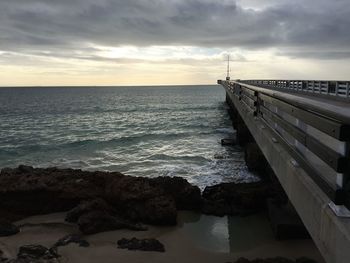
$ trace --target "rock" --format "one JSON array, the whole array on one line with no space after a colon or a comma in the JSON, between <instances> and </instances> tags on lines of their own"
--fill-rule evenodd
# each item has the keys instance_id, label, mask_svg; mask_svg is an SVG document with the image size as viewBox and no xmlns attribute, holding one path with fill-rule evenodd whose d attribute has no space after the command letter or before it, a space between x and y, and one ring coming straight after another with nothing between
<instances>
[{"instance_id":1,"label":"rock","mask_svg":"<svg viewBox=\"0 0 350 263\"><path fill-rule=\"evenodd\" d=\"M68 222L75 223L78 221L79 217L86 213L94 211L101 211L107 213L114 213L114 209L102 199L100 198L96 199L87 201L84 201L76 207L69 211L66 216L65 220Z\"/></svg>"},{"instance_id":2,"label":"rock","mask_svg":"<svg viewBox=\"0 0 350 263\"><path fill-rule=\"evenodd\" d=\"M180 210L197 210L200 208L202 201L200 189L196 186L191 185L188 181L183 178L179 177L158 177L151 180L152 184L160 187L164 189L166 193L170 194L175 200L177 209Z\"/></svg>"},{"instance_id":3,"label":"rock","mask_svg":"<svg viewBox=\"0 0 350 263\"><path fill-rule=\"evenodd\" d=\"M100 211L95 211L84 214L79 218L78 223L80 231L85 234L95 234L101 232L110 231L119 229L124 228L122 224L116 220L116 218L107 213Z\"/></svg>"},{"instance_id":4,"label":"rock","mask_svg":"<svg viewBox=\"0 0 350 263\"><path fill-rule=\"evenodd\" d=\"M269 185L264 182L259 182L255 183L224 183L214 186L206 187L202 194L203 200L202 212L208 214L220 216L227 215L249 215L266 209L266 201L268 197L273 197L274 193Z\"/></svg>"},{"instance_id":5,"label":"rock","mask_svg":"<svg viewBox=\"0 0 350 263\"><path fill-rule=\"evenodd\" d=\"M191 185L184 179L176 177L175 178L161 177L153 179L147 178L126 176L116 172L89 172L80 170L51 168L44 169L27 166L20 166L14 169L6 168L1 170L0 177L0 211L2 216L13 222L29 216L68 211L66 221L71 222L77 222L79 218L88 212L101 211L111 215L130 220L134 222L141 222L150 224L169 225L176 224L177 209L186 209L197 210L202 203L199 188Z\"/></svg>"},{"instance_id":6,"label":"rock","mask_svg":"<svg viewBox=\"0 0 350 263\"><path fill-rule=\"evenodd\" d=\"M214 157L213 155L214 159L220 160L227 159L227 156L223 154L217 153L215 155L214 153Z\"/></svg>"},{"instance_id":7,"label":"rock","mask_svg":"<svg viewBox=\"0 0 350 263\"><path fill-rule=\"evenodd\" d=\"M15 225L11 223L4 221L0 221L0 237L15 235L16 234L20 231L18 227Z\"/></svg>"},{"instance_id":8,"label":"rock","mask_svg":"<svg viewBox=\"0 0 350 263\"><path fill-rule=\"evenodd\" d=\"M159 225L172 225L176 224L177 212L175 199L161 187L147 178L125 176L125 177L113 181L107 184L106 195L107 200L119 211L124 211L126 212L122 215L133 221L139 221L150 224Z\"/></svg>"},{"instance_id":9,"label":"rock","mask_svg":"<svg viewBox=\"0 0 350 263\"><path fill-rule=\"evenodd\" d=\"M317 263L315 260L304 257L300 258L299 257L296 261L296 263Z\"/></svg>"},{"instance_id":10,"label":"rock","mask_svg":"<svg viewBox=\"0 0 350 263\"><path fill-rule=\"evenodd\" d=\"M139 239L135 238L129 239L123 238L117 242L118 246L118 248L132 250L151 251L161 252L165 252L165 250L164 245L157 240L155 239Z\"/></svg>"},{"instance_id":11,"label":"rock","mask_svg":"<svg viewBox=\"0 0 350 263\"><path fill-rule=\"evenodd\" d=\"M160 197L155 197L146 201L137 201L128 203L128 206L126 214L127 218L129 218L134 221L140 220L140 221L148 224L157 225L176 225L177 221L177 211L175 202L173 198L168 196L158 196Z\"/></svg>"},{"instance_id":12,"label":"rock","mask_svg":"<svg viewBox=\"0 0 350 263\"><path fill-rule=\"evenodd\" d=\"M248 259L244 258L240 258L236 261L234 262L237 263L250 263L250 261Z\"/></svg>"},{"instance_id":13,"label":"rock","mask_svg":"<svg viewBox=\"0 0 350 263\"><path fill-rule=\"evenodd\" d=\"M68 211L77 205L83 200L91 199L104 196L106 177L117 177L122 175L117 173L84 172L80 170L50 168L44 169L34 168L26 166L20 166L15 169L2 169L0 179L0 209L8 212L18 219L34 215ZM77 179L82 179L83 181L76 183Z\"/></svg>"},{"instance_id":14,"label":"rock","mask_svg":"<svg viewBox=\"0 0 350 263\"><path fill-rule=\"evenodd\" d=\"M45 247L40 245L27 245L19 248L19 251L17 255L17 260L13 261L16 262L21 262L19 263L30 262L59 262L57 261L58 255L53 253L52 252L52 251Z\"/></svg>"},{"instance_id":15,"label":"rock","mask_svg":"<svg viewBox=\"0 0 350 263\"><path fill-rule=\"evenodd\" d=\"M133 224L117 218L105 212L101 211L94 211L92 212L86 213L81 216L78 221L79 228L82 233L90 235L91 234L95 234L100 232L111 231L126 228L133 230L143 231L148 229L139 224Z\"/></svg>"},{"instance_id":16,"label":"rock","mask_svg":"<svg viewBox=\"0 0 350 263\"><path fill-rule=\"evenodd\" d=\"M30 166L23 165L19 165L18 169L20 173L29 174L33 172L34 168Z\"/></svg>"},{"instance_id":17,"label":"rock","mask_svg":"<svg viewBox=\"0 0 350 263\"><path fill-rule=\"evenodd\" d=\"M106 184L106 190L105 194L107 199L112 205L121 206L130 202L132 202L151 199L155 197L160 196L166 195L163 189L159 187L152 185L150 179L146 178L125 176L116 180L113 179Z\"/></svg>"},{"instance_id":18,"label":"rock","mask_svg":"<svg viewBox=\"0 0 350 263\"><path fill-rule=\"evenodd\" d=\"M285 258L281 257L277 257L275 258L259 259L249 260L245 258L240 258L234 263L317 263L317 262L311 259L306 258L302 258L298 259L295 261Z\"/></svg>"},{"instance_id":19,"label":"rock","mask_svg":"<svg viewBox=\"0 0 350 263\"><path fill-rule=\"evenodd\" d=\"M28 258L30 257L36 259L34 258L39 258L43 257L49 252L48 248L45 247L40 245L27 245L19 248L19 250L18 257L23 258Z\"/></svg>"},{"instance_id":20,"label":"rock","mask_svg":"<svg viewBox=\"0 0 350 263\"><path fill-rule=\"evenodd\" d=\"M274 258L260 259L249 260L245 258L240 258L234 263L296 263L293 261L285 258L279 257Z\"/></svg>"},{"instance_id":21,"label":"rock","mask_svg":"<svg viewBox=\"0 0 350 263\"><path fill-rule=\"evenodd\" d=\"M89 242L83 239L82 238L80 235L76 235L72 234L74 235L68 235L62 238L55 243L53 247L58 248L56 247L65 246L71 243L75 243L79 245L81 247L88 247L90 246Z\"/></svg>"},{"instance_id":22,"label":"rock","mask_svg":"<svg viewBox=\"0 0 350 263\"><path fill-rule=\"evenodd\" d=\"M177 214L176 205L176 199L180 208L193 207L199 198L198 189L179 179L172 179L177 188L169 187L171 181L163 180L153 181L148 178L131 177L119 173L103 172L90 172L78 170L50 168L45 169L20 166L15 169L2 169L0 177L0 213L10 220L19 220L28 216L73 210L67 214L67 221L76 222L85 211L100 210L113 214L115 210L121 218L128 218L135 222L143 222L151 224L171 225L175 223ZM179 189L185 187L182 191L190 200L187 205L174 189ZM88 203L87 200L96 200Z\"/></svg>"},{"instance_id":23,"label":"rock","mask_svg":"<svg viewBox=\"0 0 350 263\"><path fill-rule=\"evenodd\" d=\"M4 254L2 250L0 250L0 263L5 262L7 262L8 259L4 256Z\"/></svg>"},{"instance_id":24,"label":"rock","mask_svg":"<svg viewBox=\"0 0 350 263\"><path fill-rule=\"evenodd\" d=\"M224 146L232 146L237 144L236 140L232 138L226 138L221 140L221 145Z\"/></svg>"},{"instance_id":25,"label":"rock","mask_svg":"<svg viewBox=\"0 0 350 263\"><path fill-rule=\"evenodd\" d=\"M3 168L0 172L0 176L4 176L9 175L13 172L13 169L9 168Z\"/></svg>"}]
</instances>

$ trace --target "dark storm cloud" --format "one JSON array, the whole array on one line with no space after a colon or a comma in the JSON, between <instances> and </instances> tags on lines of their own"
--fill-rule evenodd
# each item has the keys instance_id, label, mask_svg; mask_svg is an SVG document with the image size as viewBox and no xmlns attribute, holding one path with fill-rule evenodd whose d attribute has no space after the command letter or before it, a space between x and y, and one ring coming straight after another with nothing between
<instances>
[{"instance_id":1,"label":"dark storm cloud","mask_svg":"<svg viewBox=\"0 0 350 263\"><path fill-rule=\"evenodd\" d=\"M276 1L274 5L261 9L244 9L244 0L238 4L234 1L194 0L98 0L0 0L0 50L27 53L39 52L46 50L58 55L71 54L91 44L108 46L131 45L141 46L156 45L189 45L207 47L237 47L245 49L277 48L282 50L282 54L290 56L326 58L323 51L330 51L347 56L350 51L350 6L347 0L314 0Z\"/></svg>"}]
</instances>

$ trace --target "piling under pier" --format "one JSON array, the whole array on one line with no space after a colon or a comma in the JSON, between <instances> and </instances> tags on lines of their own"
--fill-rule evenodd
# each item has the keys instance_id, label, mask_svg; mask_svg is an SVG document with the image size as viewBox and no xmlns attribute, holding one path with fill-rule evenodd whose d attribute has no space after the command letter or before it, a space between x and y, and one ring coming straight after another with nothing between
<instances>
[{"instance_id":1,"label":"piling under pier","mask_svg":"<svg viewBox=\"0 0 350 263\"><path fill-rule=\"evenodd\" d=\"M255 142L259 147L266 160L281 184L288 197L326 261L330 263L348 263L350 259L350 219L341 216L341 213L336 213L335 209L347 209L342 204L346 205L346 200L342 199L345 195L337 190L333 191L327 191L327 186L322 185L322 180L317 181L317 177L308 166L303 165L302 160L298 159L286 145L282 137L274 128L279 128L278 124L271 128L262 117L266 104L261 103L260 98L274 102L277 96L281 101L279 105L287 110L286 103L282 101L280 93L274 92L257 87L253 87L240 82L219 81L219 84L223 85L226 91L226 98L227 102L230 107L230 115L233 119L233 125L237 131L238 141L240 145L246 145ZM323 159L329 166L333 166L345 176L348 172L339 166L335 167L333 160ZM332 134L332 130L328 133L341 141L346 139L347 133ZM290 114L294 114L296 110L302 110L294 106L291 109ZM284 125L295 135L300 135L287 125ZM305 110L305 115L300 118L304 118L307 114L311 115L310 110ZM317 121L310 119L311 123L318 126ZM345 126L340 125L339 130L346 129ZM294 96L288 93L287 98L290 99ZM324 132L328 132L324 127L320 127ZM314 147L310 142L306 147ZM315 118L320 118L318 114ZM346 116L342 120L346 121ZM346 183L345 179L342 183ZM261 97L259 93L262 92ZM262 105L261 109L258 107Z\"/></svg>"}]
</instances>

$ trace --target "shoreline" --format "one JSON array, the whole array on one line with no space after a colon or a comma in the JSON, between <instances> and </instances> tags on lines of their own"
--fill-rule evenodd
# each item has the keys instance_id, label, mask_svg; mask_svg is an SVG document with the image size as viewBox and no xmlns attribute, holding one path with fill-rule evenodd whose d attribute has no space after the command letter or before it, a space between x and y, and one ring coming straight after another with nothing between
<instances>
[{"instance_id":1,"label":"shoreline","mask_svg":"<svg viewBox=\"0 0 350 263\"><path fill-rule=\"evenodd\" d=\"M59 262L87 262L85 263L102 262L106 263L113 262L143 262L147 261L158 262L216 262L234 262L242 257L249 259L283 257L293 260L303 257L307 257L314 260L319 263L323 263L324 261L311 240L277 241L272 239L267 242L261 243L250 249L244 249L240 251L220 252L206 248L201 247L196 239L190 232L189 228L198 227L196 229L204 232L209 230L210 224L198 225L198 222L188 222L191 217L199 217L192 212L179 212L179 224L176 226L148 226L149 230L140 232L136 232L131 230L120 230L105 232L82 237L91 244L87 248L72 244L58 248ZM59 239L68 234L78 233L79 231L75 225L68 224L64 221L65 213L54 214L30 217L15 223L18 224L33 224L35 225L23 227L22 231L18 234L10 237L0 237L0 248L7 256L15 257L18 249L21 245L33 244L38 244L50 247ZM132 251L117 248L117 241L121 238L132 238L130 237L145 238L156 238L165 245L165 253L154 252ZM210 221L214 224L223 217L198 215Z\"/></svg>"},{"instance_id":2,"label":"shoreline","mask_svg":"<svg viewBox=\"0 0 350 263\"><path fill-rule=\"evenodd\" d=\"M277 241L267 218L267 202L271 199L278 203L285 200L280 188L274 186L272 182L264 180L252 183L225 183L206 187L203 192L180 177L166 177L148 178L127 176L117 172L90 172L81 170L50 168L35 168L28 166L20 166L14 169L2 169L0 173L0 209L3 218L0 222L0 262L12 262L1 259L20 257L22 252L30 249L36 253L40 250L47 251L42 255L50 256L49 260L43 261L39 256L38 262L113 262L117 259L123 262L144 262L145 260L155 262L234 262L242 256L249 259L279 257L295 259L305 257L317 260L308 262L324 263L312 240L297 240ZM151 239L164 245L166 253L122 250L117 248L117 241L120 239L137 237L141 243L143 239ZM63 246L55 246L63 240L67 240L67 236L70 241ZM80 247L76 244L89 244L89 247ZM44 247L24 247L27 245L39 245ZM78 243L66 245L71 242Z\"/></svg>"}]
</instances>

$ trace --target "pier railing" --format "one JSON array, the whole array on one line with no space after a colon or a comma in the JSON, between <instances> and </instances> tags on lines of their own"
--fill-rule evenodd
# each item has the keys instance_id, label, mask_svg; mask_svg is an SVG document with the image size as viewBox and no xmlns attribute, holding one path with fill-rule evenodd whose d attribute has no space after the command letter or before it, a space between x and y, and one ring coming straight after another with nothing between
<instances>
[{"instance_id":1,"label":"pier railing","mask_svg":"<svg viewBox=\"0 0 350 263\"><path fill-rule=\"evenodd\" d=\"M321 96L325 96L342 99L350 99L350 81L331 81L309 80L242 80L241 83L243 83L265 88L271 88L279 90L289 91L302 93L307 94L315 94Z\"/></svg>"},{"instance_id":2,"label":"pier railing","mask_svg":"<svg viewBox=\"0 0 350 263\"><path fill-rule=\"evenodd\" d=\"M297 167L301 167L336 205L343 205L350 209L350 186L349 181L350 153L350 117L348 113L350 108L346 109L339 107L327 107L322 103L300 96L294 96L290 94L269 89L270 86L281 90L286 89L295 89L310 92L317 92L334 96L349 97L349 82L338 82L292 81L238 81L219 81L231 95L231 99L242 109L253 118L262 122L261 129L269 129L274 136L270 139L274 143L280 143L294 159L292 164Z\"/></svg>"}]
</instances>

